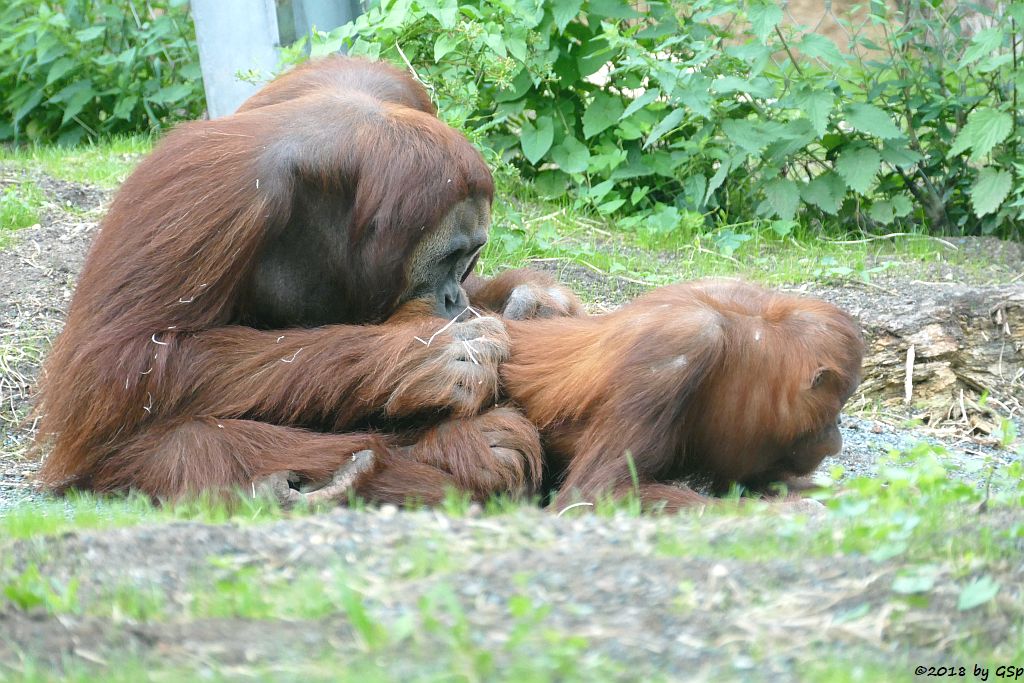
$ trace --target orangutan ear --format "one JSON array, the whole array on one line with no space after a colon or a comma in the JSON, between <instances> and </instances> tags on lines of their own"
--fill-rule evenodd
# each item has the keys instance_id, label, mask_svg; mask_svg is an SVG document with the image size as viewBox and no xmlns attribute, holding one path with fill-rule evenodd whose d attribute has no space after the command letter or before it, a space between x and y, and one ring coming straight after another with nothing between
<instances>
[{"instance_id":1,"label":"orangutan ear","mask_svg":"<svg viewBox=\"0 0 1024 683\"><path fill-rule=\"evenodd\" d=\"M838 379L837 373L832 369L824 367L817 368L812 377L809 387L812 390L820 388L824 386L829 386Z\"/></svg>"}]
</instances>

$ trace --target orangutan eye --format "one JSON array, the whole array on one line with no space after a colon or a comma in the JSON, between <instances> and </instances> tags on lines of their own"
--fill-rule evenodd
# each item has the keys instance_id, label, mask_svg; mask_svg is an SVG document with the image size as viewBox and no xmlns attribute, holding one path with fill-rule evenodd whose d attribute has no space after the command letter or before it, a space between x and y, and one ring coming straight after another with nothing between
<instances>
[{"instance_id":1,"label":"orangutan eye","mask_svg":"<svg viewBox=\"0 0 1024 683\"><path fill-rule=\"evenodd\" d=\"M826 368L819 368L816 372L812 380L811 385L811 389L815 389L821 386L825 379L831 371Z\"/></svg>"}]
</instances>

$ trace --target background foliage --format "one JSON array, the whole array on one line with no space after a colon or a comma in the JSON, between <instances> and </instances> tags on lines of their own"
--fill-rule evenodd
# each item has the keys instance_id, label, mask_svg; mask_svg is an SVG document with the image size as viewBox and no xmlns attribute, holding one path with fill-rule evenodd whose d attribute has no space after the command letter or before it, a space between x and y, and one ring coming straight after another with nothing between
<instances>
[{"instance_id":1,"label":"background foliage","mask_svg":"<svg viewBox=\"0 0 1024 683\"><path fill-rule=\"evenodd\" d=\"M375 0L357 21L327 34L320 33L284 51L286 63L341 49L391 61L416 71L450 123L467 131L511 187L523 180L541 197L568 198L578 208L606 217L624 229L668 237L752 219L783 237L796 230L905 230L1021 237L1024 206L1024 164L1017 89L1024 77L1019 58L1024 1L1001 5L915 0L872 1L854 23L846 22L843 45L787 20L782 7L770 0L700 0L639 3L620 0ZM118 133L153 129L202 114L203 94L194 37L186 0L7 0L0 8L0 91L4 92L0 140L75 142ZM728 252L749 236L727 228L719 233Z\"/></svg>"},{"instance_id":2,"label":"background foliage","mask_svg":"<svg viewBox=\"0 0 1024 683\"><path fill-rule=\"evenodd\" d=\"M203 111L203 92L194 32L186 0L61 0L5 0L0 5L0 88L4 118L0 120L0 141L57 141L67 144L117 133L150 130L177 119L198 117Z\"/></svg>"},{"instance_id":3,"label":"background foliage","mask_svg":"<svg viewBox=\"0 0 1024 683\"><path fill-rule=\"evenodd\" d=\"M340 49L412 66L434 95L443 116L514 167L544 195L558 197L571 190L576 202L615 219L625 228L668 233L731 217L762 216L782 236L801 222L813 228L827 222L848 228L923 227L942 233L1018 235L1024 196L1016 90L1024 75L1016 56L1024 3L1010 3L1000 13L969 3L904 0L897 7L872 1L862 26L847 25L851 38L847 46L783 21L784 11L774 2L736 0L648 3L642 13L626 0L473 0L381 0L354 23L312 39L314 55ZM875 43L866 34L885 35Z\"/></svg>"}]
</instances>

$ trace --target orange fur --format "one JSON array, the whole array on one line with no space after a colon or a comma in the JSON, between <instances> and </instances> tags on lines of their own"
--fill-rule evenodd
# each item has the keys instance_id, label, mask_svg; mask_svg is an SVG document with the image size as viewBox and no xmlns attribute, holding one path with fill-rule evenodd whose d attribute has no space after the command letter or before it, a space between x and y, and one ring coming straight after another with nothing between
<instances>
[{"instance_id":1,"label":"orange fur","mask_svg":"<svg viewBox=\"0 0 1024 683\"><path fill-rule=\"evenodd\" d=\"M585 314L582 304L573 292L560 285L549 275L526 269L506 270L488 281L471 274L463 285L475 306L501 313L503 317L519 320L568 316L577 317Z\"/></svg>"},{"instance_id":2,"label":"orange fur","mask_svg":"<svg viewBox=\"0 0 1024 683\"><path fill-rule=\"evenodd\" d=\"M414 300L389 322L406 291L410 256L456 206L470 199L491 202L494 184L482 157L463 136L437 119L425 90L405 73L383 64L338 57L309 63L269 85L230 117L184 124L170 134L123 184L102 224L82 272L65 327L46 362L41 382L41 444L53 445L40 476L51 489L140 490L158 498L175 498L208 489L248 488L254 479L288 469L311 479L330 475L359 450L374 449L379 485L363 480L357 489L380 492L378 499L401 503L408 496L439 500L448 482L473 491L531 489L540 464L536 429L523 418L503 420L500 431L513 433L522 460L511 465L492 453L489 418L468 419L495 401L498 365L507 356L508 338L501 323L492 317L457 323L424 344L443 325ZM249 325L259 292L251 280L254 264L271 243L287 242L311 222L326 226L314 247L330 257L330 315L323 326L268 330ZM444 428L444 447L458 450L449 468L442 452L398 446L397 437L358 430L425 413L437 421L448 415L467 418ZM496 456L495 472L470 472L462 466L474 453L483 461Z\"/></svg>"},{"instance_id":3,"label":"orange fur","mask_svg":"<svg viewBox=\"0 0 1024 683\"><path fill-rule=\"evenodd\" d=\"M555 505L564 505L578 496L591 500L603 495L620 495L633 488L627 454L635 461L641 497L648 503L664 502L672 509L705 500L693 491L660 483L693 476L708 477L718 493L736 482L754 487L809 473L841 444L835 424L842 406L859 383L863 346L859 329L849 316L826 302L776 293L742 282L708 280L660 288L613 313L596 317L507 323L512 340L511 359L501 368L504 391L543 432L546 462L561 478L561 492Z\"/></svg>"}]
</instances>

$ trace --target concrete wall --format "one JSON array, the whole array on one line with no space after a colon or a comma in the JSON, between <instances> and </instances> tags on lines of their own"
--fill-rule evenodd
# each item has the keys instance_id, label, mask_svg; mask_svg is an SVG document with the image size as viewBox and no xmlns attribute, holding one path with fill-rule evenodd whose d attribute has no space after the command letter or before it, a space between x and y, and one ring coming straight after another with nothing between
<instances>
[{"instance_id":1,"label":"concrete wall","mask_svg":"<svg viewBox=\"0 0 1024 683\"><path fill-rule=\"evenodd\" d=\"M328 31L355 18L361 9L357 0L236 0L192 0L191 7L196 33L209 117L216 118L233 113L261 84L238 80L236 74L253 70L267 76L275 74L279 67L278 51L282 38L289 41L307 33L314 26L319 30ZM279 20L286 24L279 26Z\"/></svg>"}]
</instances>

